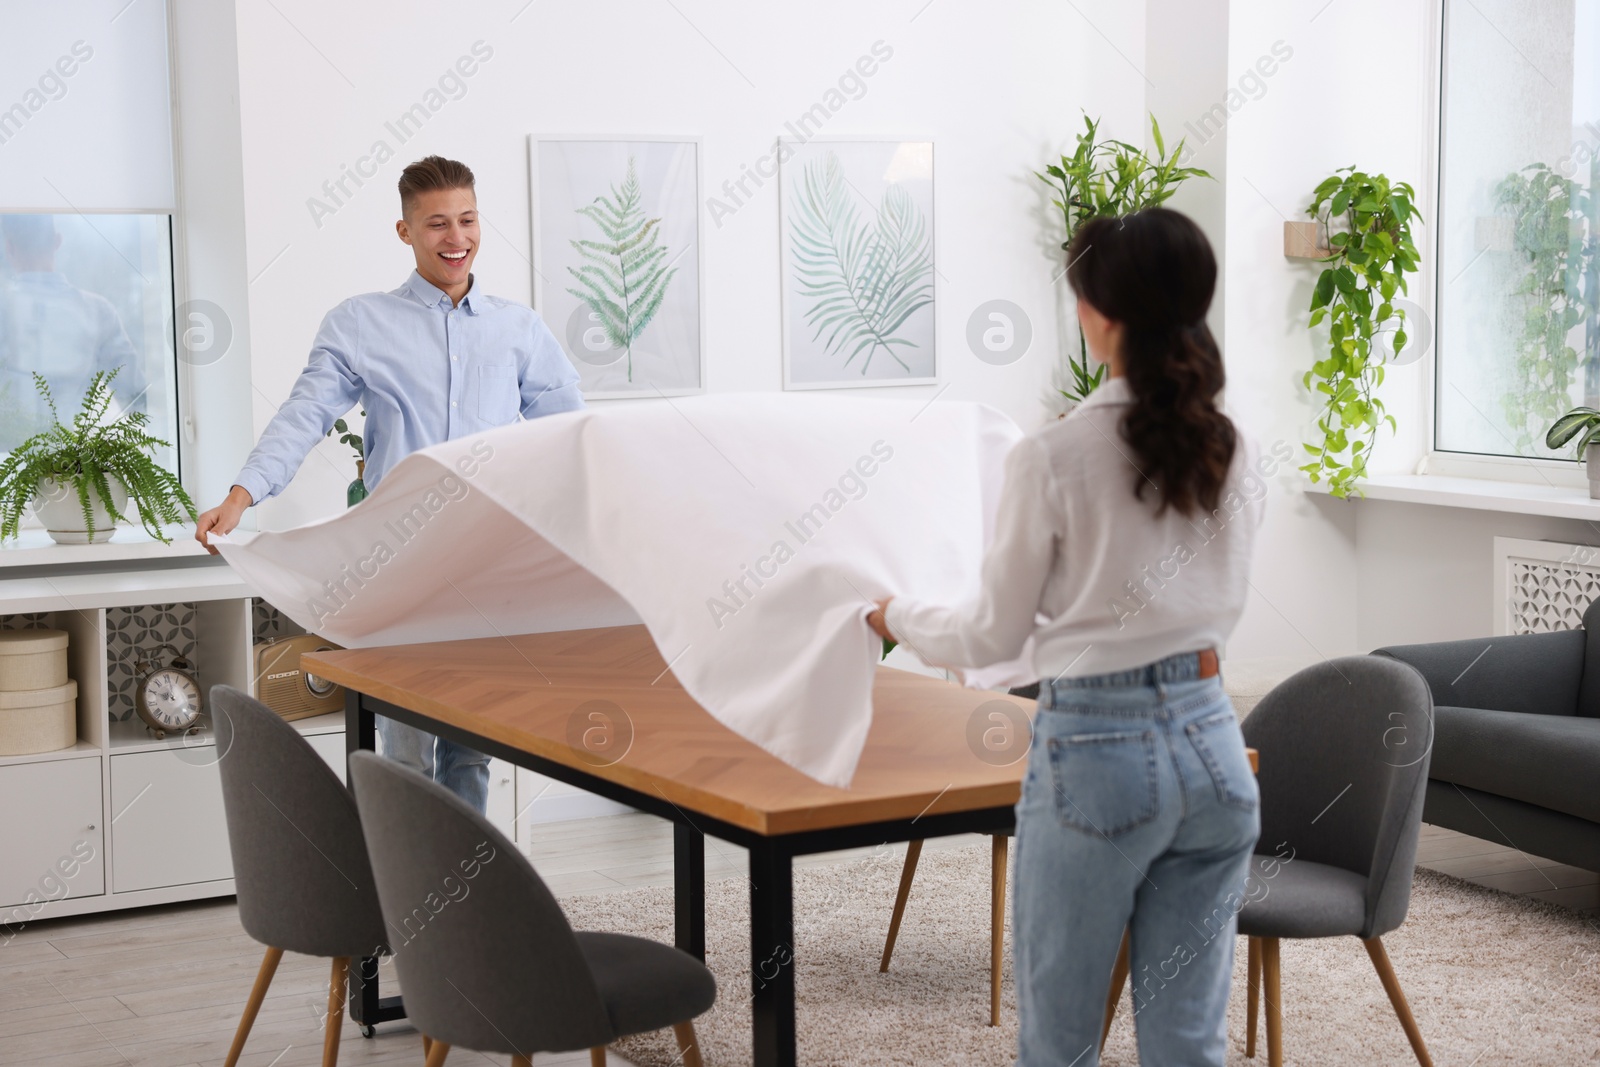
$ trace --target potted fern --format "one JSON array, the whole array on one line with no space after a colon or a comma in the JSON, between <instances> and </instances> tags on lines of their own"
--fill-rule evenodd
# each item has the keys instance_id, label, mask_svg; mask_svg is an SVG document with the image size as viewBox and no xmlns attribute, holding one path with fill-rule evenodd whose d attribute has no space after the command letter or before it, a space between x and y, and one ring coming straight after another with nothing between
<instances>
[{"instance_id":1,"label":"potted fern","mask_svg":"<svg viewBox=\"0 0 1600 1067\"><path fill-rule=\"evenodd\" d=\"M1213 177L1203 169L1179 165L1185 156L1185 142L1181 139L1168 154L1155 116L1150 117L1154 156L1126 142L1098 137L1099 121L1084 115L1085 132L1079 133L1073 154L1061 156L1059 164L1050 164L1034 175L1052 188L1054 206L1061 212L1066 236L1060 247L1067 251L1080 225L1097 217L1119 217L1163 204L1191 177ZM1079 403L1101 384L1107 369L1102 364L1091 368L1085 340L1079 331L1080 348L1076 356L1068 357L1068 387L1059 391L1070 403Z\"/></svg>"},{"instance_id":2,"label":"potted fern","mask_svg":"<svg viewBox=\"0 0 1600 1067\"><path fill-rule=\"evenodd\" d=\"M197 517L196 507L175 476L153 461L155 449L169 444L147 433L148 414L129 410L113 418L106 417L113 397L111 384L120 369L95 372L80 409L69 424L61 422L47 379L34 373L35 387L49 406L52 426L20 443L0 464L0 539L17 537L24 512L31 504L52 539L61 544L91 544L110 540L119 524L131 521L123 512L131 499L146 532L164 543L171 543L161 526Z\"/></svg>"},{"instance_id":3,"label":"potted fern","mask_svg":"<svg viewBox=\"0 0 1600 1067\"><path fill-rule=\"evenodd\" d=\"M1561 448L1576 438L1575 452L1583 460L1589 485L1589 496L1593 499L1600 499L1600 410L1588 407L1577 407L1560 417L1550 428L1546 437L1546 446L1552 450Z\"/></svg>"}]
</instances>

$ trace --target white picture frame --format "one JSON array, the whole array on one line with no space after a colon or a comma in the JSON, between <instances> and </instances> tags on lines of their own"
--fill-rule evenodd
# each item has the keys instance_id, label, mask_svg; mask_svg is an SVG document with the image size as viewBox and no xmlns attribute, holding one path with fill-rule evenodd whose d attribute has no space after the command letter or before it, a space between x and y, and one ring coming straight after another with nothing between
<instances>
[{"instance_id":1,"label":"white picture frame","mask_svg":"<svg viewBox=\"0 0 1600 1067\"><path fill-rule=\"evenodd\" d=\"M699 137L560 135L529 135L530 213L534 305L578 371L583 395L590 400L692 395L705 392L704 285L702 239L701 141ZM639 247L659 249L659 255L645 257L643 307L631 300L620 303L615 259L602 248L581 248L577 242L615 245L622 233L635 237L649 232ZM626 311L644 312L645 324L634 333ZM637 186L633 194L628 188L630 170Z\"/></svg>"},{"instance_id":2,"label":"white picture frame","mask_svg":"<svg viewBox=\"0 0 1600 1067\"><path fill-rule=\"evenodd\" d=\"M786 390L851 388L937 384L938 380L936 218L934 142L926 138L872 137L779 138L780 285L782 298L783 386ZM844 295L871 265L882 231L896 236L887 261L890 281L865 311Z\"/></svg>"}]
</instances>

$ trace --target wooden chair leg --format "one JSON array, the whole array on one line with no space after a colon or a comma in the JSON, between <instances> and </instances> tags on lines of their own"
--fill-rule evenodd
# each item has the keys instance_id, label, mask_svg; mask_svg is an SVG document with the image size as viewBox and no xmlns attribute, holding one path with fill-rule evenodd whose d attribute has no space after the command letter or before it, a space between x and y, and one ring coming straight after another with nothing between
<instances>
[{"instance_id":1,"label":"wooden chair leg","mask_svg":"<svg viewBox=\"0 0 1600 1067\"><path fill-rule=\"evenodd\" d=\"M591 1067L605 1067L606 1063L606 1050L604 1046L597 1046L590 1049Z\"/></svg>"},{"instance_id":2,"label":"wooden chair leg","mask_svg":"<svg viewBox=\"0 0 1600 1067\"><path fill-rule=\"evenodd\" d=\"M906 904L914 877L923 842L918 839L909 842L886 942L880 964L880 973L888 970Z\"/></svg>"},{"instance_id":3,"label":"wooden chair leg","mask_svg":"<svg viewBox=\"0 0 1600 1067\"><path fill-rule=\"evenodd\" d=\"M512 1062L513 1067L532 1067L531 1056L513 1055Z\"/></svg>"},{"instance_id":4,"label":"wooden chair leg","mask_svg":"<svg viewBox=\"0 0 1600 1067\"><path fill-rule=\"evenodd\" d=\"M1004 933L1008 855L1008 835L996 833L993 837L992 852L991 899L990 1026L999 1026L1002 972L1004 953Z\"/></svg>"},{"instance_id":5,"label":"wooden chair leg","mask_svg":"<svg viewBox=\"0 0 1600 1067\"><path fill-rule=\"evenodd\" d=\"M1254 1058L1258 1025L1258 1005L1261 970L1260 948L1257 937L1247 937L1247 1027L1246 1054L1247 1058Z\"/></svg>"},{"instance_id":6,"label":"wooden chair leg","mask_svg":"<svg viewBox=\"0 0 1600 1067\"><path fill-rule=\"evenodd\" d=\"M323 1067L336 1067L340 1042L348 976L349 957L336 957L332 959L329 990L328 1009L325 1025Z\"/></svg>"},{"instance_id":7,"label":"wooden chair leg","mask_svg":"<svg viewBox=\"0 0 1600 1067\"><path fill-rule=\"evenodd\" d=\"M680 1057L684 1067L704 1067L696 1033L692 1021L681 1022L673 1025L675 1039L680 1050Z\"/></svg>"},{"instance_id":8,"label":"wooden chair leg","mask_svg":"<svg viewBox=\"0 0 1600 1067\"><path fill-rule=\"evenodd\" d=\"M225 1067L235 1067L282 956L283 950L268 946L265 951L256 979L240 1020L233 1043L225 1061Z\"/></svg>"},{"instance_id":9,"label":"wooden chair leg","mask_svg":"<svg viewBox=\"0 0 1600 1067\"><path fill-rule=\"evenodd\" d=\"M1419 1029L1412 1014L1380 938L1371 938L1363 942L1421 1067L1432 1067L1431 1059Z\"/></svg>"},{"instance_id":10,"label":"wooden chair leg","mask_svg":"<svg viewBox=\"0 0 1600 1067\"><path fill-rule=\"evenodd\" d=\"M432 1042L430 1037L422 1033L421 1038L424 1050L425 1059L431 1051Z\"/></svg>"},{"instance_id":11,"label":"wooden chair leg","mask_svg":"<svg viewBox=\"0 0 1600 1067\"><path fill-rule=\"evenodd\" d=\"M1131 967L1131 931L1125 930L1115 965L1113 971L1108 995L1100 1045L1102 1051L1108 1037L1116 1012L1121 993L1126 983Z\"/></svg>"},{"instance_id":12,"label":"wooden chair leg","mask_svg":"<svg viewBox=\"0 0 1600 1067\"><path fill-rule=\"evenodd\" d=\"M426 1061L425 1067L442 1067L450 1050L450 1046L442 1041L432 1041Z\"/></svg>"},{"instance_id":13,"label":"wooden chair leg","mask_svg":"<svg viewBox=\"0 0 1600 1067\"><path fill-rule=\"evenodd\" d=\"M1266 1032L1269 1067L1282 1067L1282 1015L1281 1011L1279 954L1280 942L1278 938L1261 938L1261 964L1266 1015Z\"/></svg>"}]
</instances>

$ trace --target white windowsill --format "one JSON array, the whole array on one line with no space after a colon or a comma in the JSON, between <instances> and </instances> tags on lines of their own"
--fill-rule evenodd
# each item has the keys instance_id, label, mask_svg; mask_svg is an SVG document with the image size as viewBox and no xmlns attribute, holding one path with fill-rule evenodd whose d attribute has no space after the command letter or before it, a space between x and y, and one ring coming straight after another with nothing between
<instances>
[{"instance_id":1,"label":"white windowsill","mask_svg":"<svg viewBox=\"0 0 1600 1067\"><path fill-rule=\"evenodd\" d=\"M206 551L193 539L193 526L174 525L163 529L172 541L170 545L162 543L137 526L125 526L118 529L109 541L92 545L57 545L43 528L23 528L16 538L0 541L0 569L27 566L51 566L77 564L204 556Z\"/></svg>"},{"instance_id":2,"label":"white windowsill","mask_svg":"<svg viewBox=\"0 0 1600 1067\"><path fill-rule=\"evenodd\" d=\"M1585 520L1600 520L1600 500L1590 499L1586 488L1544 483L1505 481L1434 474L1421 475L1388 474L1372 476L1357 483L1367 499ZM1313 484L1308 481L1303 487L1307 492L1328 494L1328 483Z\"/></svg>"}]
</instances>

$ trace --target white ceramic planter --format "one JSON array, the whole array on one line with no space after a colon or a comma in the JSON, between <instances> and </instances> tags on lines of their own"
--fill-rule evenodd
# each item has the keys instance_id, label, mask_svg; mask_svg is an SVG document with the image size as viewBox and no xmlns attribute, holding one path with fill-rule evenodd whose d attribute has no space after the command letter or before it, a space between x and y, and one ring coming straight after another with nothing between
<instances>
[{"instance_id":1,"label":"white ceramic planter","mask_svg":"<svg viewBox=\"0 0 1600 1067\"><path fill-rule=\"evenodd\" d=\"M1600 442L1595 442L1588 445L1585 451L1585 468L1589 486L1589 495L1591 499L1600 499Z\"/></svg>"},{"instance_id":2,"label":"white ceramic planter","mask_svg":"<svg viewBox=\"0 0 1600 1067\"><path fill-rule=\"evenodd\" d=\"M94 533L92 539L85 527L82 506L74 486L51 479L42 483L33 501L34 510L54 541L61 544L78 544L101 543L110 540L116 530L116 521L91 488L90 502L94 512ZM109 485L113 501L118 511L126 513L127 491L118 479L111 479Z\"/></svg>"}]
</instances>

